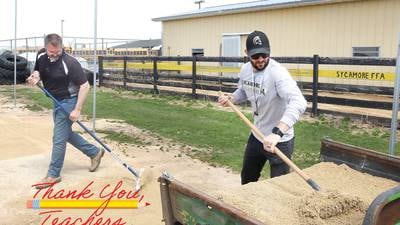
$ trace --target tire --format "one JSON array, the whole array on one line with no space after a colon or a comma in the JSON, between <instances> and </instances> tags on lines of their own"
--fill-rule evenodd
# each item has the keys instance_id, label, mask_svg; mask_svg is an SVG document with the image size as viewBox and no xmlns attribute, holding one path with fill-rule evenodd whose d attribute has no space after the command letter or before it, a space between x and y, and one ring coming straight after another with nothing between
<instances>
[{"instance_id":1,"label":"tire","mask_svg":"<svg viewBox=\"0 0 400 225\"><path fill-rule=\"evenodd\" d=\"M9 77L13 77L13 71L5 69L5 68L0 67L0 78L7 79L9 79Z\"/></svg>"},{"instance_id":2,"label":"tire","mask_svg":"<svg viewBox=\"0 0 400 225\"><path fill-rule=\"evenodd\" d=\"M12 85L13 83L13 81L6 79L0 77L0 85Z\"/></svg>"},{"instance_id":3,"label":"tire","mask_svg":"<svg viewBox=\"0 0 400 225\"><path fill-rule=\"evenodd\" d=\"M26 69L21 71L17 71L17 83L25 83L26 81L26 80L31 73L31 72L27 67Z\"/></svg>"},{"instance_id":4,"label":"tire","mask_svg":"<svg viewBox=\"0 0 400 225\"><path fill-rule=\"evenodd\" d=\"M5 80L10 81L13 83L14 79L14 71L8 70L5 69L0 67L0 79L2 79L4 84L4 82ZM17 72L16 77L17 83L24 83L26 79L30 74L30 70L26 68L26 69L18 71Z\"/></svg>"},{"instance_id":5,"label":"tire","mask_svg":"<svg viewBox=\"0 0 400 225\"><path fill-rule=\"evenodd\" d=\"M10 70L14 70L14 54L10 53L12 52L7 51L0 55L0 67ZM17 70L24 70L27 66L28 62L27 61L24 57L18 56L17 57L16 62L17 66Z\"/></svg>"}]
</instances>

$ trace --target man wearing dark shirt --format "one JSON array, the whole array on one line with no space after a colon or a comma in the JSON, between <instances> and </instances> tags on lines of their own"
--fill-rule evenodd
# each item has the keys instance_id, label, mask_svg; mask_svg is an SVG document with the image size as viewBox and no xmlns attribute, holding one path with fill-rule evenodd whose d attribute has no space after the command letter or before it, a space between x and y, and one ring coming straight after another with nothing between
<instances>
[{"instance_id":1,"label":"man wearing dark shirt","mask_svg":"<svg viewBox=\"0 0 400 225\"><path fill-rule=\"evenodd\" d=\"M27 81L31 86L42 80L44 86L61 104L69 113L68 117L61 108L54 103L53 112L54 127L53 134L53 143L51 160L46 177L41 181L42 185L35 186L38 188L46 188L52 183L56 183L61 181L60 173L63 166L67 142L71 144L76 148L86 155L91 158L91 165L88 171L93 172L97 169L104 154L104 150L100 149L84 140L80 135L72 131L72 123L78 120L82 109L90 88L88 81L78 61L71 56L65 53L62 47L62 40L60 36L56 34L50 34L45 37L45 51L39 52L33 73L28 77Z\"/></svg>"}]
</instances>

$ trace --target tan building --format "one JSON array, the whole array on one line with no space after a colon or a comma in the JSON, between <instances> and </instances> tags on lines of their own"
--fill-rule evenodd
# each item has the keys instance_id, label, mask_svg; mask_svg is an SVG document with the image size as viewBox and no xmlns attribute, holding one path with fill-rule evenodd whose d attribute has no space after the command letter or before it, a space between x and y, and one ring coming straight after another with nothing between
<instances>
[{"instance_id":1,"label":"tan building","mask_svg":"<svg viewBox=\"0 0 400 225\"><path fill-rule=\"evenodd\" d=\"M311 56L316 53L321 56L334 57L368 56L377 57L397 57L397 47L400 31L400 0L267 0L205 8L172 16L160 17L152 20L162 22L162 54L166 56L191 55L192 49L203 50L205 56L243 56L247 34L254 30L264 31L268 35L271 45L271 55L276 56Z\"/></svg>"}]
</instances>

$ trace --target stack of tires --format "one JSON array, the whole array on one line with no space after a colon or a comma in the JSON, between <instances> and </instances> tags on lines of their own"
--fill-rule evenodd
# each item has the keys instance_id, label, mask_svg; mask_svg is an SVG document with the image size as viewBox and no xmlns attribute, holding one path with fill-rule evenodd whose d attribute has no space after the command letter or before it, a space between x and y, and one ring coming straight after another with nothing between
<instances>
[{"instance_id":1,"label":"stack of tires","mask_svg":"<svg viewBox=\"0 0 400 225\"><path fill-rule=\"evenodd\" d=\"M9 85L14 83L14 55L11 51L6 51L0 54L0 85ZM27 66L28 62L27 61L24 57L18 56L17 55L16 63L16 67L17 71L16 76L17 83L21 83L25 82L25 79L30 75L30 71Z\"/></svg>"}]
</instances>

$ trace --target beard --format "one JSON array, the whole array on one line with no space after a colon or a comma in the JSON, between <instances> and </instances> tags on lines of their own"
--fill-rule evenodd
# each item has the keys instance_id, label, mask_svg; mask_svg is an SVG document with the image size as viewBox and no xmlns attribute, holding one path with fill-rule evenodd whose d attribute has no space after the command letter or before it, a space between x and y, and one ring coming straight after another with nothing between
<instances>
[{"instance_id":1,"label":"beard","mask_svg":"<svg viewBox=\"0 0 400 225\"><path fill-rule=\"evenodd\" d=\"M50 61L50 62L54 62L58 60L60 57L61 56L58 56L54 57L48 57Z\"/></svg>"},{"instance_id":2,"label":"beard","mask_svg":"<svg viewBox=\"0 0 400 225\"><path fill-rule=\"evenodd\" d=\"M250 61L254 69L258 70L256 71L261 71L265 69L267 66L269 61L270 60L266 61L262 67L258 66L260 65L259 63L255 63L252 61Z\"/></svg>"},{"instance_id":3,"label":"beard","mask_svg":"<svg viewBox=\"0 0 400 225\"><path fill-rule=\"evenodd\" d=\"M47 56L50 62L52 63L58 61L62 56L64 52L62 49L59 52L55 53L46 52L47 54Z\"/></svg>"}]
</instances>

